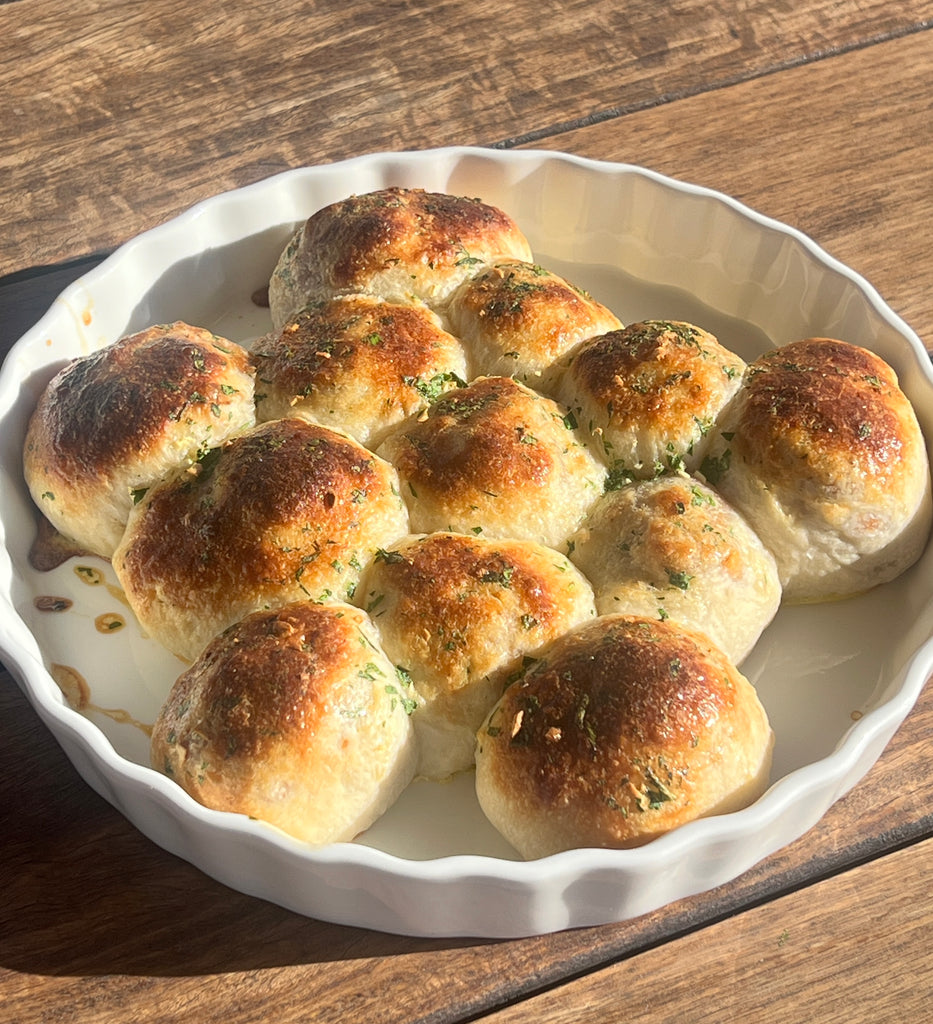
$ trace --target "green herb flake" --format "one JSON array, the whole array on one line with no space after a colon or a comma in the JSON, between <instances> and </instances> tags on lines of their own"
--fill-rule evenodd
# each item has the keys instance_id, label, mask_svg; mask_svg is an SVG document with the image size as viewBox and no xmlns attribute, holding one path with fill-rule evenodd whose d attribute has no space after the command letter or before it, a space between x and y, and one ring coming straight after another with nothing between
<instances>
[{"instance_id":1,"label":"green herb flake","mask_svg":"<svg viewBox=\"0 0 933 1024\"><path fill-rule=\"evenodd\" d=\"M621 463L616 462L609 470L605 478L604 485L604 492L608 492L620 490L633 481L634 477L633 472L627 468Z\"/></svg>"},{"instance_id":2,"label":"green herb flake","mask_svg":"<svg viewBox=\"0 0 933 1024\"><path fill-rule=\"evenodd\" d=\"M374 562L382 562L386 564L397 564L405 561L405 556L400 552L380 548L375 551Z\"/></svg>"},{"instance_id":3,"label":"green herb flake","mask_svg":"<svg viewBox=\"0 0 933 1024\"><path fill-rule=\"evenodd\" d=\"M726 449L721 456L708 456L703 459L700 468L700 472L703 476L710 484L715 486L722 478L729 469L731 458L731 449Z\"/></svg>"},{"instance_id":4,"label":"green herb flake","mask_svg":"<svg viewBox=\"0 0 933 1024\"><path fill-rule=\"evenodd\" d=\"M470 266L482 263L484 261L479 257L475 257L470 255L465 248L461 247L455 260L454 265L458 267L465 266Z\"/></svg>"},{"instance_id":5,"label":"green herb flake","mask_svg":"<svg viewBox=\"0 0 933 1024\"><path fill-rule=\"evenodd\" d=\"M650 767L646 767L644 790L638 797L638 805L640 810L645 811L649 809L657 810L665 803L675 799L674 793L664 784Z\"/></svg>"},{"instance_id":6,"label":"green herb flake","mask_svg":"<svg viewBox=\"0 0 933 1024\"><path fill-rule=\"evenodd\" d=\"M574 719L576 725L586 736L588 742L592 749L596 749L597 745L595 728L589 720L587 716L589 704L589 695L583 694L575 710Z\"/></svg>"},{"instance_id":7,"label":"green herb flake","mask_svg":"<svg viewBox=\"0 0 933 1024\"><path fill-rule=\"evenodd\" d=\"M390 707L393 711L400 704L405 713L409 715L413 714L417 708L417 700L406 695L400 692L397 687L391 684L387 684L384 689L387 694L392 698L390 702Z\"/></svg>"},{"instance_id":8,"label":"green herb flake","mask_svg":"<svg viewBox=\"0 0 933 1024\"><path fill-rule=\"evenodd\" d=\"M426 380L418 376L403 376L403 383L407 386L411 387L430 403L434 402L452 386L458 388L465 388L468 384L453 371L446 371L435 374Z\"/></svg>"},{"instance_id":9,"label":"green herb flake","mask_svg":"<svg viewBox=\"0 0 933 1024\"><path fill-rule=\"evenodd\" d=\"M606 804L610 810L620 812L624 819L628 817L628 810L624 805L620 804L612 794L608 794L604 799Z\"/></svg>"},{"instance_id":10,"label":"green herb flake","mask_svg":"<svg viewBox=\"0 0 933 1024\"><path fill-rule=\"evenodd\" d=\"M711 506L715 505L715 501L712 495L708 494L695 486L691 487L691 505L695 507L706 506Z\"/></svg>"},{"instance_id":11,"label":"green herb flake","mask_svg":"<svg viewBox=\"0 0 933 1024\"><path fill-rule=\"evenodd\" d=\"M487 583L495 583L507 588L510 586L511 580L514 573L514 567L509 565L504 565L502 569L497 571L493 570L486 571L480 578L480 582Z\"/></svg>"},{"instance_id":12,"label":"green herb flake","mask_svg":"<svg viewBox=\"0 0 933 1024\"><path fill-rule=\"evenodd\" d=\"M683 591L687 591L694 577L682 570L667 569L666 572L671 586Z\"/></svg>"}]
</instances>

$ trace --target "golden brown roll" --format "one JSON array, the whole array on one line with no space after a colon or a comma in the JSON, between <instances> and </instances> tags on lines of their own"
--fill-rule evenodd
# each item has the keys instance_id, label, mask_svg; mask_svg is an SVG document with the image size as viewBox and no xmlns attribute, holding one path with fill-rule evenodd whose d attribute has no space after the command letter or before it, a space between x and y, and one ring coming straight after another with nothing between
<instances>
[{"instance_id":1,"label":"golden brown roll","mask_svg":"<svg viewBox=\"0 0 933 1024\"><path fill-rule=\"evenodd\" d=\"M600 618L555 641L503 695L478 734L476 788L481 807L493 825L526 859L541 857L572 848L593 847L623 848L640 845L697 818L738 809L757 799L768 783L773 733L753 687L704 634L667 622L622 615Z\"/></svg>"},{"instance_id":2,"label":"golden brown roll","mask_svg":"<svg viewBox=\"0 0 933 1024\"><path fill-rule=\"evenodd\" d=\"M509 540L498 541L447 533L409 537L378 555L361 583L357 598L371 614L388 657L407 672L422 703L413 719L420 749L418 775L440 780L473 765L475 733L522 660L562 633L595 615L592 591L586 579L557 551L529 542Z\"/></svg>"},{"instance_id":3,"label":"golden brown roll","mask_svg":"<svg viewBox=\"0 0 933 1024\"><path fill-rule=\"evenodd\" d=\"M397 467L410 512L412 532L423 533L442 531L529 540L560 549L602 491L605 469L580 442L563 408L508 377L478 378L469 387L448 393L432 405L423 419L390 433L377 451Z\"/></svg>"},{"instance_id":4,"label":"golden brown roll","mask_svg":"<svg viewBox=\"0 0 933 1024\"><path fill-rule=\"evenodd\" d=\"M451 388L464 384L468 373L462 344L443 329L437 316L422 304L404 305L392 304L373 296L354 295L316 302L295 315L280 329L259 340L251 349L257 368L257 414L260 421L296 415L345 432L367 445L377 444L386 429L426 407L428 402Z\"/></svg>"},{"instance_id":5,"label":"golden brown roll","mask_svg":"<svg viewBox=\"0 0 933 1024\"><path fill-rule=\"evenodd\" d=\"M593 583L599 614L622 612L684 623L705 632L737 665L743 660L777 612L781 599L781 587L774 558L739 513L711 488L700 481L682 475L666 475L653 481L636 481L603 496L571 541L571 558Z\"/></svg>"},{"instance_id":6,"label":"golden brown roll","mask_svg":"<svg viewBox=\"0 0 933 1024\"><path fill-rule=\"evenodd\" d=\"M415 703L382 650L366 614L356 607L297 602L275 611L256 612L215 638L191 667L178 678L155 724L151 741L151 762L206 807L256 817L311 845L351 840L381 816L413 777L415 750L410 715Z\"/></svg>"},{"instance_id":7,"label":"golden brown roll","mask_svg":"<svg viewBox=\"0 0 933 1024\"><path fill-rule=\"evenodd\" d=\"M463 283L451 297L447 313L453 332L465 342L475 362L486 374L511 376L546 394L551 394L555 376L562 368L562 360L583 340L620 328L622 324L612 312L589 295L543 267L533 263L509 260L486 267Z\"/></svg>"},{"instance_id":8,"label":"golden brown roll","mask_svg":"<svg viewBox=\"0 0 933 1024\"><path fill-rule=\"evenodd\" d=\"M722 418L701 472L748 520L776 559L786 598L793 601L825 600L854 594L895 578L918 558L928 539L931 520L930 474L924 441L912 406L900 388L895 373L880 357L858 346L831 339L813 337L767 353L753 363L734 404Z\"/></svg>"},{"instance_id":9,"label":"golden brown roll","mask_svg":"<svg viewBox=\"0 0 933 1024\"><path fill-rule=\"evenodd\" d=\"M114 570L141 625L154 639L181 656L193 659L212 636L250 612L306 598L323 601L346 600L353 595L361 573L376 552L409 531L394 469L350 438L303 420L286 419L259 425L208 456L195 467L150 490L132 512L123 539L113 557Z\"/></svg>"},{"instance_id":10,"label":"golden brown roll","mask_svg":"<svg viewBox=\"0 0 933 1024\"><path fill-rule=\"evenodd\" d=\"M403 188L389 188L350 197L317 211L297 230L281 255L269 285L270 310L275 327L310 302L346 293L371 293L399 303L419 299L433 307L442 306L453 289L482 263L505 257L531 261L531 252L527 240L512 219L502 211L477 199Z\"/></svg>"},{"instance_id":11,"label":"golden brown roll","mask_svg":"<svg viewBox=\"0 0 933 1024\"><path fill-rule=\"evenodd\" d=\"M562 376L556 396L573 411L581 427L600 441L597 446L617 478L646 479L670 469L694 470L701 462L712 425L740 385L745 365L741 358L724 348L713 335L698 327L683 322L653 320L632 324L620 331L611 332L582 345Z\"/></svg>"},{"instance_id":12,"label":"golden brown roll","mask_svg":"<svg viewBox=\"0 0 933 1024\"><path fill-rule=\"evenodd\" d=\"M136 494L183 466L192 464L200 452L253 425L254 417L252 370L245 349L204 329L178 323L148 328L68 364L51 381L40 398L29 424L24 449L24 473L33 499L55 528L89 552L109 559L120 539Z\"/></svg>"}]
</instances>

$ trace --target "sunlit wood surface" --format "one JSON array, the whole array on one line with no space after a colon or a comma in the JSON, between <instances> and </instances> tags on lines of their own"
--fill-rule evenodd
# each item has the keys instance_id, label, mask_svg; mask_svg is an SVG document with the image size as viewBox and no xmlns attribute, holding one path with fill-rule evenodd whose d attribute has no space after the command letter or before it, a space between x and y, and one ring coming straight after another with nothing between
<instances>
[{"instance_id":1,"label":"sunlit wood surface","mask_svg":"<svg viewBox=\"0 0 933 1024\"><path fill-rule=\"evenodd\" d=\"M680 2L403 2L213 3L16 0L0 4L0 340L4 352L81 269L124 241L208 196L296 166L372 152L461 144L558 149L596 158L637 163L723 191L802 230L867 279L933 348L933 4L893 0L804 0L800 3ZM929 688L872 771L805 836L724 887L622 924L503 942L403 938L313 921L226 889L147 841L80 779L6 671L0 675L0 1020L19 1024L199 1021L502 1022L873 1022L927 1019L933 983L932 839L933 703Z\"/></svg>"}]
</instances>

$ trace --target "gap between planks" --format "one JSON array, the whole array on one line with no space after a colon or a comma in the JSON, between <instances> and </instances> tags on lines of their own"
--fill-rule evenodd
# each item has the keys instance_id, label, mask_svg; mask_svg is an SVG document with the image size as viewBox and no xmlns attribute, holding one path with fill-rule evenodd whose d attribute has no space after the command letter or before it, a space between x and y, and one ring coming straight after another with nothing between
<instances>
[{"instance_id":1,"label":"gap between planks","mask_svg":"<svg viewBox=\"0 0 933 1024\"><path fill-rule=\"evenodd\" d=\"M472 1019L483 1024L591 1024L611 1020L634 1024L726 1024L766 1021L770 1024L855 1024L862 1021L880 1024L925 1019L933 986L933 961L929 956L929 887L933 869L933 838L929 838L636 954L498 1011ZM909 966L895 973L890 970L891 961Z\"/></svg>"}]
</instances>

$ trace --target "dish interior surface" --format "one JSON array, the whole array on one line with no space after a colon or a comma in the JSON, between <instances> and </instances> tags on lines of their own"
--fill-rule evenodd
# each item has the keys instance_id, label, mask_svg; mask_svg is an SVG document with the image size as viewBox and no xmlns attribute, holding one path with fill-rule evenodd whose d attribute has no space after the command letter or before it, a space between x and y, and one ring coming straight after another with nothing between
<instances>
[{"instance_id":1,"label":"dish interior surface","mask_svg":"<svg viewBox=\"0 0 933 1024\"><path fill-rule=\"evenodd\" d=\"M6 554L0 568L4 602L3 657L84 775L155 839L228 883L309 913L373 927L429 934L517 934L617 919L721 882L802 832L869 767L915 700L931 666L926 641L933 629L933 550L896 582L843 602L782 608L741 668L757 688L776 734L771 791L760 801L777 824L760 839L743 835L740 855L726 865L716 847L727 821L708 821L676 843L656 842L669 856L694 859L688 878L654 885L648 903L627 902L619 880L644 874L646 861L637 851L594 854L592 863L577 857L565 878L578 883L597 867L596 896L568 896L558 912L534 909L553 880L540 864L505 866L518 857L484 819L467 772L447 784L414 782L391 810L351 847L327 850L325 859L352 862L362 894L342 903L318 895L315 853L256 822L242 824L262 852L281 846L306 869L308 893L294 897L261 876L271 863L236 870L223 852L229 816L205 812L149 768L147 732L183 663L141 634L106 561L76 556L48 573L33 569L28 558L37 520L22 479L21 448L27 417L41 389L63 362L153 323L182 319L247 345L270 326L268 311L252 298L264 285L293 226L321 206L355 192L396 184L477 196L508 211L527 234L538 262L591 292L626 323L650 318L687 320L710 331L747 361L773 346L806 336L833 335L877 351L892 363L917 411L927 438L933 437L933 381L919 342L866 285L797 235L716 196L632 169L540 154L454 150L429 154L383 155L292 174L223 196L134 241L64 294L8 357L2 373L0 510ZM445 878L459 893L446 909L403 911L382 891L398 874L408 883L439 858L455 858ZM509 905L462 914L467 891L485 900L504 877L520 879L518 898L531 908L508 922ZM128 806L117 785L123 774L144 782L169 809L158 814ZM483 879L465 882L454 866L461 855L479 855ZM195 853L174 832L188 828L200 836ZM800 798L813 806L795 811L792 787L800 776ZM86 771L72 749L77 742L96 768ZM391 855L368 863L366 850ZM612 886L624 894L599 899Z\"/></svg>"}]
</instances>

